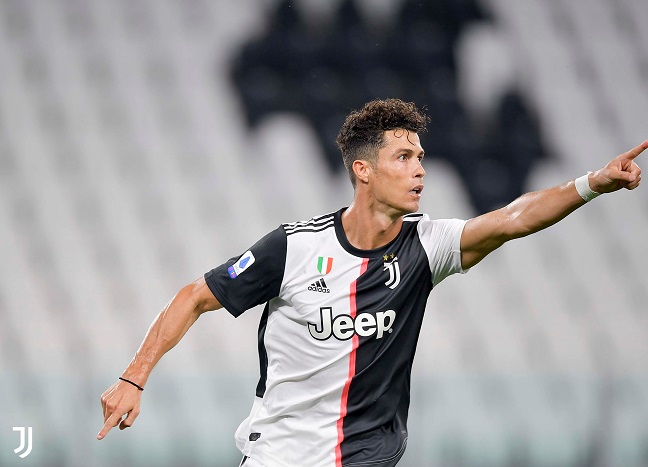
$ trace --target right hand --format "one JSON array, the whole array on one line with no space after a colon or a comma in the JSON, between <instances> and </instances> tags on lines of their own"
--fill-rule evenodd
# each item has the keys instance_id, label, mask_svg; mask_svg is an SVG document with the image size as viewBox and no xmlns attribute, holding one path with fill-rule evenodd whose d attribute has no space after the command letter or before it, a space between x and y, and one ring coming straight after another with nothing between
<instances>
[{"instance_id":1,"label":"right hand","mask_svg":"<svg viewBox=\"0 0 648 467\"><path fill-rule=\"evenodd\" d=\"M96 437L99 440L103 439L111 429L118 425L121 430L132 426L140 411L141 391L129 383L120 380L104 392L101 397L101 401L104 417L104 425ZM126 415L125 419L122 418Z\"/></svg>"},{"instance_id":2,"label":"right hand","mask_svg":"<svg viewBox=\"0 0 648 467\"><path fill-rule=\"evenodd\" d=\"M631 190L637 187L641 180L641 169L633 160L639 155L648 148L648 139L640 145L620 155L613 159L603 168L589 175L588 181L592 190L599 193L609 193L624 188Z\"/></svg>"}]
</instances>

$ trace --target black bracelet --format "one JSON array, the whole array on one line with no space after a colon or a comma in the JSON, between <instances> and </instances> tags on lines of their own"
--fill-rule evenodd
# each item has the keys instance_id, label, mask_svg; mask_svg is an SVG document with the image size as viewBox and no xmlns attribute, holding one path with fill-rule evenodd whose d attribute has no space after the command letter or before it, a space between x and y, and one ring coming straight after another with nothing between
<instances>
[{"instance_id":1,"label":"black bracelet","mask_svg":"<svg viewBox=\"0 0 648 467\"><path fill-rule=\"evenodd\" d=\"M132 381L129 380L122 377L119 377L119 380L121 380L125 382L129 383L137 388L141 391L142 391L145 389Z\"/></svg>"}]
</instances>

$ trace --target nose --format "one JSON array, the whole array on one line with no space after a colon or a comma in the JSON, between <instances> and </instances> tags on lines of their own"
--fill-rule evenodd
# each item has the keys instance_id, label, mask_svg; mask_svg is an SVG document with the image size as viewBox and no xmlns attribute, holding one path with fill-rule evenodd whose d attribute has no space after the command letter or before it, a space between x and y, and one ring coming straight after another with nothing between
<instances>
[{"instance_id":1,"label":"nose","mask_svg":"<svg viewBox=\"0 0 648 467\"><path fill-rule=\"evenodd\" d=\"M415 177L422 178L426 175L426 172L422 165L422 161L417 160L417 163Z\"/></svg>"}]
</instances>

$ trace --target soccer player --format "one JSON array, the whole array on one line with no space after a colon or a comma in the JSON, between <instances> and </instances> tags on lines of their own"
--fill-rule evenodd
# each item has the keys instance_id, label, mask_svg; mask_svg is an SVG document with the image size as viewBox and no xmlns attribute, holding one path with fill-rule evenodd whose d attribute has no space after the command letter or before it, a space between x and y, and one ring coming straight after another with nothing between
<instances>
[{"instance_id":1,"label":"soccer player","mask_svg":"<svg viewBox=\"0 0 648 467\"><path fill-rule=\"evenodd\" d=\"M639 186L642 172L633 160L648 147L648 141L617 157L600 170L552 188L523 195L505 207L468 220L433 220L418 212L425 172L421 163L424 156L418 134L425 130L428 118L411 103L390 99L370 102L347 117L337 139L355 191L351 205L333 213L279 226L242 254L213 269L191 284L184 287L155 319L138 351L120 378L101 397L105 424L96 438L103 439L112 427L129 428L139 414L141 391L158 360L177 343L202 313L223 307L235 317L257 304L266 303L259 327L260 376L250 415L236 431L236 444L243 454L245 467L284 467L395 466L406 448L411 367L428 294L448 275L465 272L507 241L537 232L555 223L600 194Z\"/></svg>"}]
</instances>

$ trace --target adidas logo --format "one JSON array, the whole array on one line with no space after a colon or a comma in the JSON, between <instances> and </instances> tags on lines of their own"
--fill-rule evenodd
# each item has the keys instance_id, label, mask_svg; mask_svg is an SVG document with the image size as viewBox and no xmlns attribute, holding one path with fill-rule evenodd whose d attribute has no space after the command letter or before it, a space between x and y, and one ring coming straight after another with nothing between
<instances>
[{"instance_id":1,"label":"adidas logo","mask_svg":"<svg viewBox=\"0 0 648 467\"><path fill-rule=\"evenodd\" d=\"M311 284L308 288L309 291L313 291L323 293L330 293L330 289L328 288L323 278Z\"/></svg>"}]
</instances>

